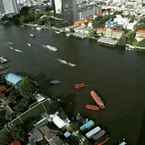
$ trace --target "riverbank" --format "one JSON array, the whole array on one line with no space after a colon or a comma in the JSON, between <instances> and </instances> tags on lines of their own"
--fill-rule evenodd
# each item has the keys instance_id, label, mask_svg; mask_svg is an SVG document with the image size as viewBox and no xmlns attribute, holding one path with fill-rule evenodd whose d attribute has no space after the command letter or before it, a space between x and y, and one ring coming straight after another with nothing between
<instances>
[{"instance_id":1,"label":"riverbank","mask_svg":"<svg viewBox=\"0 0 145 145\"><path fill-rule=\"evenodd\" d=\"M145 47L141 47L132 45L130 44L126 44L125 50L126 49L128 51L136 51L145 52Z\"/></svg>"},{"instance_id":2,"label":"riverbank","mask_svg":"<svg viewBox=\"0 0 145 145\"><path fill-rule=\"evenodd\" d=\"M22 26L25 26L29 27L34 28L38 31L45 30L52 30L57 34L59 34L64 33L66 37L71 37L69 36L75 37L81 39L86 39L93 40L98 44L102 45L103 46L111 47L113 48L118 47L118 42L119 41L108 37L104 37L100 36L101 37L88 36L88 34L86 34L83 32L80 33L79 31L77 32L72 32L70 31L74 28L72 26L68 27L59 28L52 26L53 27L49 26L34 24L25 24ZM125 51L125 47L122 47L121 48L124 48ZM119 47L120 48L120 45Z\"/></svg>"}]
</instances>

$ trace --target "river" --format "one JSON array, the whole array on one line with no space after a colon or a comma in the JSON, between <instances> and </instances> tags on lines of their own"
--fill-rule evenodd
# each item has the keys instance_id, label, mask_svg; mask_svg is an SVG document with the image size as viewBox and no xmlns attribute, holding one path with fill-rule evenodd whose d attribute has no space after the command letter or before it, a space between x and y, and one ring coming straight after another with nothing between
<instances>
[{"instance_id":1,"label":"river","mask_svg":"<svg viewBox=\"0 0 145 145\"><path fill-rule=\"evenodd\" d=\"M41 75L42 80L46 78L58 79L62 81L62 85L51 88L51 90L54 96L63 96L69 94L65 99L66 104L65 109L69 112L79 112L83 115L95 119L97 123L107 128L113 139L117 140L124 137L126 138L130 145L145 144L143 139L145 134L145 85L145 56L140 54L136 54L133 52L126 52L116 49L98 46L95 41L85 40L81 40L77 38L66 37L62 34L56 34L51 31L40 31L32 30L31 28L10 26L0 26L0 55L7 57L10 61L9 66L9 71L16 72L26 72L35 75ZM91 112L84 109L84 105L87 104L94 103L89 96L89 91L94 88L102 97L106 105L106 110L101 112ZM80 92L75 93L72 87L72 85L81 81L85 82L87 85L86 89ZM57 47L59 51L54 52L42 47L43 44L48 44ZM63 59L77 65L73 67L61 63L56 59ZM17 52L9 48L8 42L10 41L14 42L13 48L21 50L21 52ZM32 38L28 35L31 33L35 34L36 38ZM28 47L26 43L31 43L33 47ZM45 81L45 87L47 87L47 83Z\"/></svg>"}]
</instances>

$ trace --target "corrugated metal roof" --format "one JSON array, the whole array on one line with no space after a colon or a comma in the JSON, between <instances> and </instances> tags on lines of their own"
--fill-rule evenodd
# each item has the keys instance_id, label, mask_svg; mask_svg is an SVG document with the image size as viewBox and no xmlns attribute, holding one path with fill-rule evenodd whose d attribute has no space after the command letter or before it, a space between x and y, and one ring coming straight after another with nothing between
<instances>
[{"instance_id":1,"label":"corrugated metal roof","mask_svg":"<svg viewBox=\"0 0 145 145\"><path fill-rule=\"evenodd\" d=\"M13 73L8 73L5 77L6 81L12 85L15 85L23 79L22 77Z\"/></svg>"}]
</instances>

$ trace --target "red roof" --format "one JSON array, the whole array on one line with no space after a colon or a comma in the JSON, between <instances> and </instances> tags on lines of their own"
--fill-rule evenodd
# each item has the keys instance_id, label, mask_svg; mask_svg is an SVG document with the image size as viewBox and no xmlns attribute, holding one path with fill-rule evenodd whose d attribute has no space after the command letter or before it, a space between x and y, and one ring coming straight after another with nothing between
<instances>
[{"instance_id":1,"label":"red roof","mask_svg":"<svg viewBox=\"0 0 145 145\"><path fill-rule=\"evenodd\" d=\"M20 141L15 141L10 144L11 145L21 145Z\"/></svg>"}]
</instances>

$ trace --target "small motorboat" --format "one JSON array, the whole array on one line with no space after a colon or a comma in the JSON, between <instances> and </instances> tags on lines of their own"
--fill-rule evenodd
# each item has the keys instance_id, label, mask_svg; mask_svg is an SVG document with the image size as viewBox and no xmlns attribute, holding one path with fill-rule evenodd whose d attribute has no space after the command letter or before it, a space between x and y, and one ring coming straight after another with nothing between
<instances>
[{"instance_id":1,"label":"small motorboat","mask_svg":"<svg viewBox=\"0 0 145 145\"><path fill-rule=\"evenodd\" d=\"M89 104L85 105L85 107L87 110L98 111L101 109L97 106L95 105L87 105Z\"/></svg>"},{"instance_id":2,"label":"small motorboat","mask_svg":"<svg viewBox=\"0 0 145 145\"><path fill-rule=\"evenodd\" d=\"M76 64L70 63L69 61L68 65L72 67L76 67Z\"/></svg>"},{"instance_id":3,"label":"small motorboat","mask_svg":"<svg viewBox=\"0 0 145 145\"><path fill-rule=\"evenodd\" d=\"M35 37L35 35L31 33L29 36L33 38Z\"/></svg>"},{"instance_id":4,"label":"small motorboat","mask_svg":"<svg viewBox=\"0 0 145 145\"><path fill-rule=\"evenodd\" d=\"M5 73L6 73L7 68L0 65L0 75L4 74Z\"/></svg>"},{"instance_id":5,"label":"small motorboat","mask_svg":"<svg viewBox=\"0 0 145 145\"><path fill-rule=\"evenodd\" d=\"M40 27L36 27L36 30L40 31L42 28Z\"/></svg>"},{"instance_id":6,"label":"small motorboat","mask_svg":"<svg viewBox=\"0 0 145 145\"><path fill-rule=\"evenodd\" d=\"M58 31L55 31L56 34L60 34L62 32Z\"/></svg>"},{"instance_id":7,"label":"small motorboat","mask_svg":"<svg viewBox=\"0 0 145 145\"><path fill-rule=\"evenodd\" d=\"M100 98L94 90L93 90L89 92L91 93L90 94L92 98L100 109L105 109L105 107L104 103L101 98L101 96Z\"/></svg>"},{"instance_id":8,"label":"small motorboat","mask_svg":"<svg viewBox=\"0 0 145 145\"><path fill-rule=\"evenodd\" d=\"M64 64L68 64L66 60L61 59L57 59L60 63Z\"/></svg>"},{"instance_id":9,"label":"small motorboat","mask_svg":"<svg viewBox=\"0 0 145 145\"><path fill-rule=\"evenodd\" d=\"M23 51L19 49L14 49L14 51L19 53L23 53Z\"/></svg>"},{"instance_id":10,"label":"small motorboat","mask_svg":"<svg viewBox=\"0 0 145 145\"><path fill-rule=\"evenodd\" d=\"M0 57L0 64L3 64L8 62L8 61L5 57L1 56Z\"/></svg>"},{"instance_id":11,"label":"small motorboat","mask_svg":"<svg viewBox=\"0 0 145 145\"><path fill-rule=\"evenodd\" d=\"M70 37L71 34L67 33L66 36L66 37Z\"/></svg>"},{"instance_id":12,"label":"small motorboat","mask_svg":"<svg viewBox=\"0 0 145 145\"><path fill-rule=\"evenodd\" d=\"M59 50L55 47L50 45L43 45L43 47L48 49L49 50L55 52Z\"/></svg>"},{"instance_id":13,"label":"small motorboat","mask_svg":"<svg viewBox=\"0 0 145 145\"><path fill-rule=\"evenodd\" d=\"M27 43L27 46L31 47L33 45L31 43Z\"/></svg>"},{"instance_id":14,"label":"small motorboat","mask_svg":"<svg viewBox=\"0 0 145 145\"><path fill-rule=\"evenodd\" d=\"M7 43L10 45L14 45L14 43L10 41Z\"/></svg>"},{"instance_id":15,"label":"small motorboat","mask_svg":"<svg viewBox=\"0 0 145 145\"><path fill-rule=\"evenodd\" d=\"M72 87L76 90L80 90L86 87L86 84L82 82L80 83L76 84Z\"/></svg>"},{"instance_id":16,"label":"small motorboat","mask_svg":"<svg viewBox=\"0 0 145 145\"><path fill-rule=\"evenodd\" d=\"M14 47L10 46L9 48L10 50L14 50Z\"/></svg>"},{"instance_id":17,"label":"small motorboat","mask_svg":"<svg viewBox=\"0 0 145 145\"><path fill-rule=\"evenodd\" d=\"M57 85L61 83L61 81L57 80L53 80L49 82L51 86L52 85Z\"/></svg>"}]
</instances>

